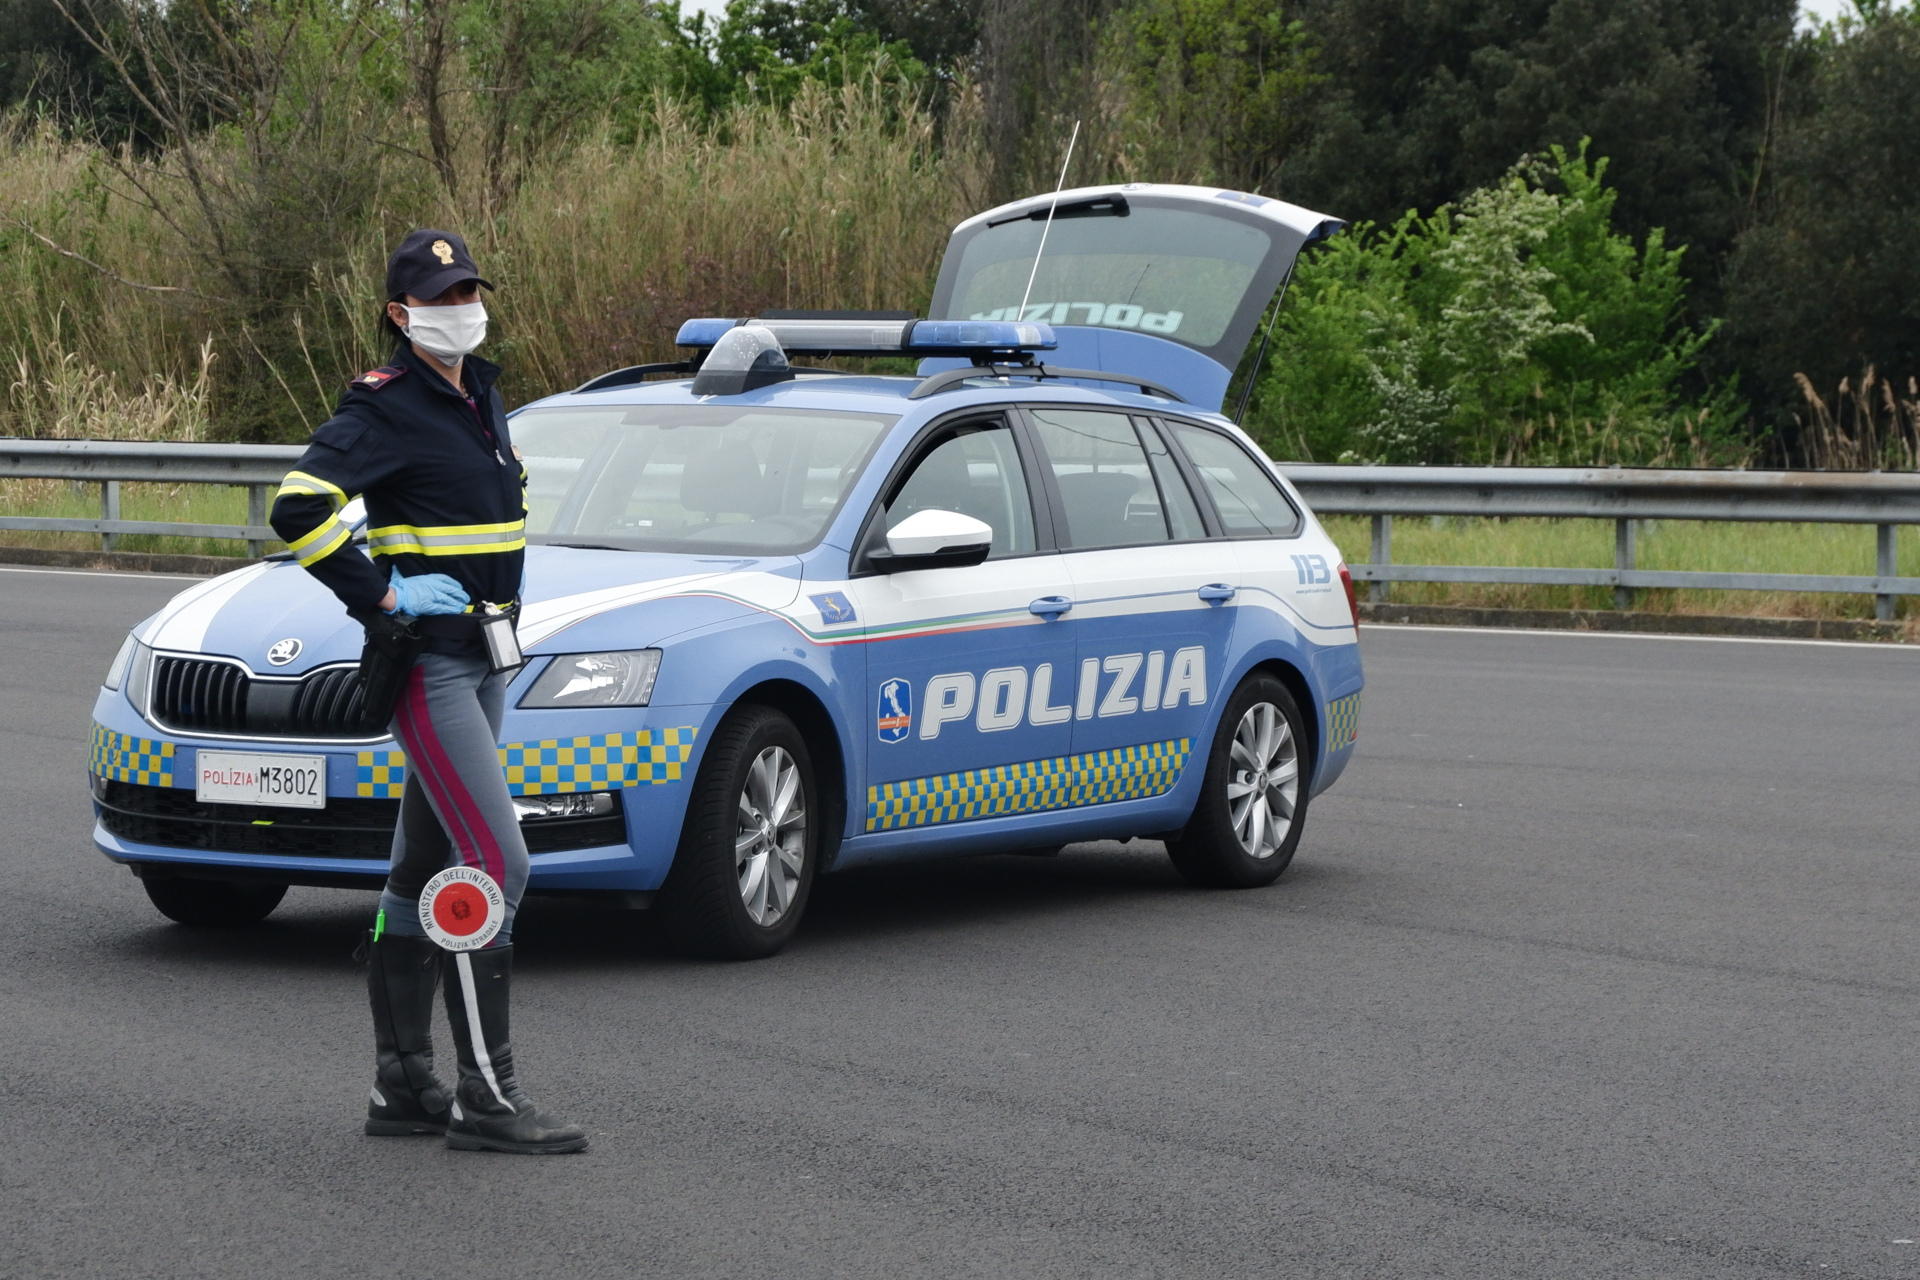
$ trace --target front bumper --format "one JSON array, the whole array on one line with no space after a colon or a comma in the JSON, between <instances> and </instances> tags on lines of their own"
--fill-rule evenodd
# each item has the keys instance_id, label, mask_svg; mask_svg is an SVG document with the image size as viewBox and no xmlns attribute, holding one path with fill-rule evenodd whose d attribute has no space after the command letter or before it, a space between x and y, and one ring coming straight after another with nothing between
<instances>
[{"instance_id":1,"label":"front bumper","mask_svg":"<svg viewBox=\"0 0 1920 1280\"><path fill-rule=\"evenodd\" d=\"M407 765L396 743L354 744L236 739L196 739L155 729L120 694L103 689L96 704L90 765L95 815L94 843L102 853L118 862L220 870L305 883L375 883L384 876ZM698 722L689 723L691 708L641 708L619 712L509 713L505 737L531 723L549 737L511 741L500 750L509 792L520 795L610 791L616 798L615 813L587 818L530 819L521 825L531 856L530 890L655 890L670 866L695 768ZM196 760L200 749L325 755L327 808L308 810L200 803L195 795Z\"/></svg>"}]
</instances>

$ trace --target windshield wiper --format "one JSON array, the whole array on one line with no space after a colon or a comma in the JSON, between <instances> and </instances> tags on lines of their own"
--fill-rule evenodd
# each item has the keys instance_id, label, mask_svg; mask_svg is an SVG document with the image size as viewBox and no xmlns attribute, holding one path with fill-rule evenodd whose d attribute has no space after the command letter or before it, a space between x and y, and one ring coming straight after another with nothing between
<instances>
[{"instance_id":1,"label":"windshield wiper","mask_svg":"<svg viewBox=\"0 0 1920 1280\"><path fill-rule=\"evenodd\" d=\"M629 551L634 548L602 544L558 540L550 539L543 539L534 545L555 546L582 549Z\"/></svg>"}]
</instances>

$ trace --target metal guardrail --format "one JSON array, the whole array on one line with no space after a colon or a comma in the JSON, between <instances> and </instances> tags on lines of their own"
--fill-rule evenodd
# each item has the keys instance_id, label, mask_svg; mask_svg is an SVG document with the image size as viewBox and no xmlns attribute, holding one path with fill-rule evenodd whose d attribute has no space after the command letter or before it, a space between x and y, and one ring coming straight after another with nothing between
<instances>
[{"instance_id":1,"label":"metal guardrail","mask_svg":"<svg viewBox=\"0 0 1920 1280\"><path fill-rule=\"evenodd\" d=\"M1618 608L1630 607L1635 589L1666 588L1854 593L1875 595L1877 616L1891 620L1897 595L1920 595L1920 579L1896 576L1896 526L1920 523L1920 474L1489 467L1368 467L1289 464L1281 468L1318 514L1368 515L1373 523L1370 561L1349 567L1356 581L1369 584L1369 598L1383 601L1392 582L1453 582L1613 587ZM0 517L0 529L94 533L109 551L121 534L154 534L246 540L253 556L276 536L265 520L269 495L303 451L301 446L0 440L0 478L58 478L101 486L100 519ZM1638 522L1655 519L1869 524L1877 527L1876 573L1871 576L1738 573L1648 570L1635 567ZM1394 516L1448 516L1610 519L1615 522L1615 565L1609 569L1394 564L1391 539ZM249 488L249 520L245 526L122 520L119 515L119 486L123 481L237 485Z\"/></svg>"},{"instance_id":2,"label":"metal guardrail","mask_svg":"<svg viewBox=\"0 0 1920 1280\"><path fill-rule=\"evenodd\" d=\"M1391 582L1454 582L1614 587L1616 607L1629 608L1635 589L1664 588L1854 593L1875 595L1877 618L1892 620L1897 596L1920 594L1920 578L1897 577L1895 532L1900 524L1920 524L1920 474L1478 467L1367 467L1294 464L1281 467L1318 514L1367 515L1372 522L1370 563L1348 566L1356 582L1368 582L1370 600L1385 600ZM1638 522L1655 519L1870 524L1876 526L1876 574L1867 576L1737 573L1646 570L1635 567ZM1615 523L1615 566L1610 569L1397 565L1392 562L1392 520L1396 515L1613 519Z\"/></svg>"},{"instance_id":3,"label":"metal guardrail","mask_svg":"<svg viewBox=\"0 0 1920 1280\"><path fill-rule=\"evenodd\" d=\"M277 535L267 524L268 497L304 450L299 446L0 439L0 477L57 479L100 485L101 516L98 520L31 517L0 517L0 530L75 532L100 534L103 550L113 550L120 535L149 534L246 540L249 555L257 557ZM124 520L120 518L120 486L121 482L184 483L247 486L249 493L247 524L243 526Z\"/></svg>"}]
</instances>

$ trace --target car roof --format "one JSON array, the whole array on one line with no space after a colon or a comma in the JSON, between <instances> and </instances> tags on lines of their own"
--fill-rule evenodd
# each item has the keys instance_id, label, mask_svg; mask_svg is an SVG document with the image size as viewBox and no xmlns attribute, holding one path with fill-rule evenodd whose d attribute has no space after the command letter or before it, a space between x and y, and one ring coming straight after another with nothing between
<instances>
[{"instance_id":1,"label":"car roof","mask_svg":"<svg viewBox=\"0 0 1920 1280\"><path fill-rule=\"evenodd\" d=\"M1108 390L1059 381L1036 382L1018 381L1005 386L960 386L917 400L908 397L924 379L913 375L803 373L795 379L729 396L694 396L691 378L625 385L604 390L560 393L527 404L515 412L580 407L719 404L729 406L780 407L933 417L952 409L1011 403L1057 403L1218 419L1218 414L1179 402L1120 389Z\"/></svg>"}]
</instances>

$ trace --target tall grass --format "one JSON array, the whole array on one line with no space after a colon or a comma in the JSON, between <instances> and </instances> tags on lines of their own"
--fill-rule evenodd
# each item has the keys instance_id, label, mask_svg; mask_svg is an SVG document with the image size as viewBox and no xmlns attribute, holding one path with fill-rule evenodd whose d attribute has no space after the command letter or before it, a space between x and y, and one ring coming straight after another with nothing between
<instances>
[{"instance_id":1,"label":"tall grass","mask_svg":"<svg viewBox=\"0 0 1920 1280\"><path fill-rule=\"evenodd\" d=\"M672 338L681 320L694 315L753 315L766 308L923 309L929 300L935 267L951 227L970 212L965 196L973 182L968 150L935 147L931 119L874 84L831 90L810 81L788 108L748 103L710 127L664 99L657 105L656 127L625 144L602 132L566 157L527 176L508 211L485 226L483 262L503 286L489 304L500 316L503 341L494 350L512 369L512 391L524 398L558 389L619 365L673 358Z\"/></svg>"},{"instance_id":2,"label":"tall grass","mask_svg":"<svg viewBox=\"0 0 1920 1280\"><path fill-rule=\"evenodd\" d=\"M0 118L0 367L8 376L5 401L0 401L0 431L19 436L63 437L108 435L147 439L194 439L207 434L214 354L197 319L200 304L179 281L184 273L169 252L166 227L111 196L104 181L101 151L63 137L48 125L17 116Z\"/></svg>"},{"instance_id":3,"label":"tall grass","mask_svg":"<svg viewBox=\"0 0 1920 1280\"><path fill-rule=\"evenodd\" d=\"M197 217L181 193L177 210L133 200L110 155L20 118L0 122L0 368L9 374L0 434L137 438L301 438L329 413L347 378L388 358L391 340L380 329L385 254L408 228L428 224L462 231L498 292L487 299L496 324L485 354L506 365L503 390L514 404L562 389L612 367L672 357L674 331L687 316L753 314L764 308L924 308L946 235L985 188L975 149L952 135L936 148L931 117L878 77L835 89L809 82L789 104L742 103L709 122L662 97L637 137L608 123L533 163L504 201L469 183L456 198L399 145L386 163L376 212L332 266L314 264L280 334L264 335L232 322L231 308L188 238L170 234L170 223ZM455 115L455 142L478 126ZM270 403L266 427L259 418L260 387Z\"/></svg>"},{"instance_id":4,"label":"tall grass","mask_svg":"<svg viewBox=\"0 0 1920 1280\"><path fill-rule=\"evenodd\" d=\"M1889 469L1913 470L1920 465L1920 380L1908 377L1903 395L1892 380L1882 378L1871 364L1857 380L1843 377L1831 402L1822 397L1804 374L1794 375L1805 401L1807 413L1795 416L1800 428L1799 446L1806 465L1818 469L1854 470Z\"/></svg>"}]
</instances>

